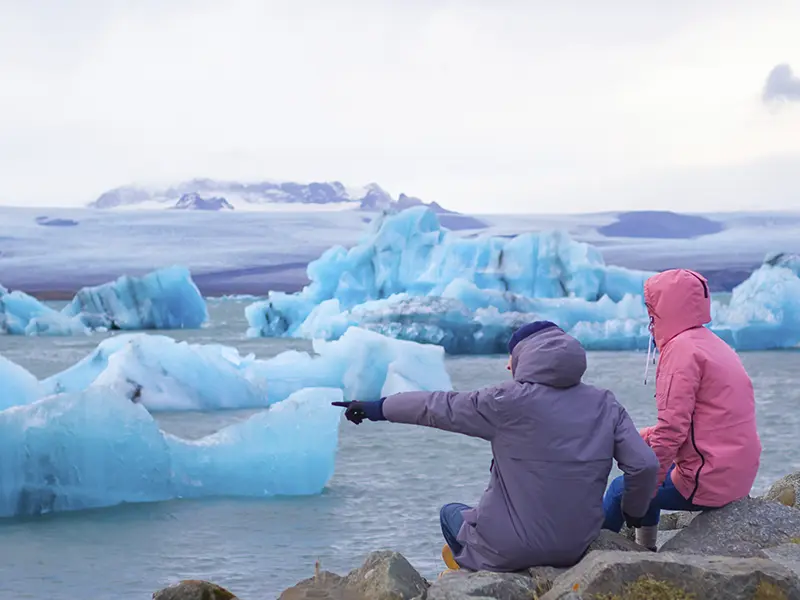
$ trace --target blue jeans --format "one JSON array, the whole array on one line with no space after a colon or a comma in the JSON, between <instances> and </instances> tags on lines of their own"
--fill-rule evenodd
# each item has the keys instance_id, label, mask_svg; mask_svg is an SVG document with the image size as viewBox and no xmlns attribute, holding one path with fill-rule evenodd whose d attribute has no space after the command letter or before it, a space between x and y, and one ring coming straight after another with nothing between
<instances>
[{"instance_id":1,"label":"blue jeans","mask_svg":"<svg viewBox=\"0 0 800 600\"><path fill-rule=\"evenodd\" d=\"M675 487L670 476L674 466L669 469L664 482L651 502L648 510L642 520L642 526L653 526L659 523L661 510L682 511L689 511L694 512L710 510L710 508L696 505L683 497ZM624 492L624 476L620 476L612 481L603 499L605 518L603 529L619 532L624 524L624 517L622 511L622 500Z\"/></svg>"},{"instance_id":2,"label":"blue jeans","mask_svg":"<svg viewBox=\"0 0 800 600\"><path fill-rule=\"evenodd\" d=\"M454 555L458 555L464 547L455 539L464 521L462 512L471 508L470 506L464 504L454 503L443 505L440 511L440 522L443 535L446 542L452 551Z\"/></svg>"}]
</instances>

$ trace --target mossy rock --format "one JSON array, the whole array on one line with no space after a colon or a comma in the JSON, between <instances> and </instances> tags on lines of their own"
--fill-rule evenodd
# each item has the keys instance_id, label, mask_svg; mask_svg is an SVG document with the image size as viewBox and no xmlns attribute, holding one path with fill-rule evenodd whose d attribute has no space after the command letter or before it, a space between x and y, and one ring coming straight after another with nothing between
<instances>
[{"instance_id":1,"label":"mossy rock","mask_svg":"<svg viewBox=\"0 0 800 600\"><path fill-rule=\"evenodd\" d=\"M673 584L668 582L659 580L647 575L645 575L633 582L625 585L621 594L597 594L593 596L594 600L697 600L696 596Z\"/></svg>"},{"instance_id":2,"label":"mossy rock","mask_svg":"<svg viewBox=\"0 0 800 600\"><path fill-rule=\"evenodd\" d=\"M774 483L763 497L764 500L775 501L789 507L798 508L798 499L800 499L800 472L795 472L784 477Z\"/></svg>"},{"instance_id":3,"label":"mossy rock","mask_svg":"<svg viewBox=\"0 0 800 600\"><path fill-rule=\"evenodd\" d=\"M647 553L615 552L594 552L578 565L557 578L550 591L543 595L541 600L786 600L800 598L800 580L790 568L764 558L751 558Z\"/></svg>"},{"instance_id":4,"label":"mossy rock","mask_svg":"<svg viewBox=\"0 0 800 600\"><path fill-rule=\"evenodd\" d=\"M621 594L599 594L594 596L592 600L699 600L696 595L688 592L684 589L669 582L658 580L646 575L634 582L626 585ZM769 581L763 580L758 585L753 596L753 600L788 600L787 594L777 585Z\"/></svg>"}]
</instances>

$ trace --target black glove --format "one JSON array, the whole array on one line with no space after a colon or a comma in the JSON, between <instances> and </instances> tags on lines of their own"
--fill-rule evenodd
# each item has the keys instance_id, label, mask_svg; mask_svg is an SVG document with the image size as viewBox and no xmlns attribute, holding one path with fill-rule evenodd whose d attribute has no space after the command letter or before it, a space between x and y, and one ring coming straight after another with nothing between
<instances>
[{"instance_id":1,"label":"black glove","mask_svg":"<svg viewBox=\"0 0 800 600\"><path fill-rule=\"evenodd\" d=\"M623 511L623 516L625 520L625 524L630 528L638 529L638 528L642 527L642 523L644 516L640 517L633 517L629 515Z\"/></svg>"},{"instance_id":2,"label":"black glove","mask_svg":"<svg viewBox=\"0 0 800 600\"><path fill-rule=\"evenodd\" d=\"M342 407L346 408L345 417L354 424L358 425L365 419L372 421L381 421L386 420L382 410L384 399L377 401L366 402L358 401L332 402L332 406Z\"/></svg>"}]
</instances>

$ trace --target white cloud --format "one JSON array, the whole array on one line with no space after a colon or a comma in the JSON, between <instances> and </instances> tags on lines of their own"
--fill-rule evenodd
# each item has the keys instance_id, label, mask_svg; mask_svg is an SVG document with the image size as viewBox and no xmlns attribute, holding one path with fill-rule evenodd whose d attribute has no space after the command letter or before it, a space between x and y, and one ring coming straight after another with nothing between
<instances>
[{"instance_id":1,"label":"white cloud","mask_svg":"<svg viewBox=\"0 0 800 600\"><path fill-rule=\"evenodd\" d=\"M778 62L800 63L796 32L800 6L795 2L683 1L670 4L616 0L603 3L497 2L416 0L401 4L387 0L176 2L98 0L70 3L70 11L56 0L0 1L0 70L9 84L0 95L0 199L17 204L84 204L108 188L133 181L174 180L197 176L256 179L339 180L353 185L375 180L395 194L402 191L463 210L593 210L659 206L676 209L718 209L727 196L692 189L692 182L726 181L725 169L800 169L780 158L800 154L800 110L787 110L776 116L763 108L760 95L766 73ZM638 193L657 181L684 192L679 197ZM770 201L735 189L726 206Z\"/></svg>"}]
</instances>

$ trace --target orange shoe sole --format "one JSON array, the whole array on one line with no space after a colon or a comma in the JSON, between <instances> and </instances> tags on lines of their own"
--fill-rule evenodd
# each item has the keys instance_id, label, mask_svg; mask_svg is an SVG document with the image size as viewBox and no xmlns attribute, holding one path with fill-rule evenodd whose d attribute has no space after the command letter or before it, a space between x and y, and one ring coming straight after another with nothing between
<instances>
[{"instance_id":1,"label":"orange shoe sole","mask_svg":"<svg viewBox=\"0 0 800 600\"><path fill-rule=\"evenodd\" d=\"M455 560L453 553L449 546L450 545L445 544L442 550L442 557L445 564L449 570L458 570L461 568Z\"/></svg>"}]
</instances>

